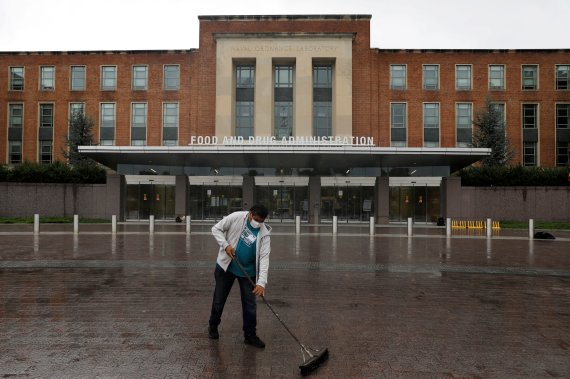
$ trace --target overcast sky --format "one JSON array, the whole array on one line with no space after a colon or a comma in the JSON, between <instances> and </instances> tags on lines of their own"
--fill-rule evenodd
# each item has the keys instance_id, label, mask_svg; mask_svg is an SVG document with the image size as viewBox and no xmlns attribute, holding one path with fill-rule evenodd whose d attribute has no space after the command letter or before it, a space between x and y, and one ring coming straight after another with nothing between
<instances>
[{"instance_id":1,"label":"overcast sky","mask_svg":"<svg viewBox=\"0 0 570 379\"><path fill-rule=\"evenodd\" d=\"M75 0L0 0L0 51L130 50L181 49L198 48L199 15L335 14L371 14L371 48L447 48L472 49L507 48L511 49L570 48L570 0L267 0L261 1L237 0Z\"/></svg>"}]
</instances>

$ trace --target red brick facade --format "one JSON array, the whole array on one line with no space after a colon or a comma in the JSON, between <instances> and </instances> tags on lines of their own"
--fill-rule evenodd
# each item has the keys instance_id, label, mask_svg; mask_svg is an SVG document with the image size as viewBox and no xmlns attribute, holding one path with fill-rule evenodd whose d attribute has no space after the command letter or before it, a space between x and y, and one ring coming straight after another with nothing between
<instances>
[{"instance_id":1,"label":"red brick facade","mask_svg":"<svg viewBox=\"0 0 570 379\"><path fill-rule=\"evenodd\" d=\"M24 103L23 160L38 161L38 140L39 104L46 102L55 106L53 159L62 159L70 102L86 102L86 113L95 120L95 137L97 141L101 102L116 102L116 145L130 145L131 102L148 102L147 145L161 145L162 103L168 101L179 102L179 145L186 145L191 135L215 135L216 44L212 33L354 33L352 64L352 127L354 136L372 136L378 146L390 146L390 102L407 102L408 147L420 147L423 143L423 102L436 102L440 104L440 147L456 147L455 102L471 102L475 113L490 95L494 102L505 102L507 133L516 153L516 162L520 161L522 148L521 106L523 102L539 103L539 165L553 167L556 163L555 103L570 103L570 90L555 90L555 64L570 65L570 50L489 51L455 50L379 50L370 48L370 16L309 17L299 16L237 16L233 17L200 17L200 49L177 51L50 52L0 53L0 163L7 163L8 103ZM521 91L521 67L525 63L539 66L539 88L535 91ZM440 85L438 90L422 90L422 64L439 64ZM455 64L472 64L472 89L468 91L455 90ZM148 91L131 90L131 67L137 64L148 65ZM390 64L407 65L407 90L390 90ZM505 65L505 90L489 91L488 64ZM180 65L180 90L163 90L163 65ZM117 65L117 87L115 91L101 91L101 65ZM70 91L70 68L74 65L86 65L86 91ZM25 86L23 91L9 91L9 73L12 66L25 66ZM55 90L39 91L40 66L55 66Z\"/></svg>"}]
</instances>

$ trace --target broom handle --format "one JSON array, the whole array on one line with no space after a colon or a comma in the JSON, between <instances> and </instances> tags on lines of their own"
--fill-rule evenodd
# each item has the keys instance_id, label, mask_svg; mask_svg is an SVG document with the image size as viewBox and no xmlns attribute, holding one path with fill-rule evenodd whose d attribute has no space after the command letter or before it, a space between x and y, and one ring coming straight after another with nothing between
<instances>
[{"instance_id":1,"label":"broom handle","mask_svg":"<svg viewBox=\"0 0 570 379\"><path fill-rule=\"evenodd\" d=\"M260 295L264 302L270 310L276 317L294 340L300 345L302 349L306 352L312 357L313 355L308 350L291 331L284 322L279 316L270 304L265 298L264 295ZM233 257L232 259L238 266L243 275L247 278L253 287L254 289L256 285L245 271L245 270L239 261L236 256L235 260Z\"/></svg>"}]
</instances>

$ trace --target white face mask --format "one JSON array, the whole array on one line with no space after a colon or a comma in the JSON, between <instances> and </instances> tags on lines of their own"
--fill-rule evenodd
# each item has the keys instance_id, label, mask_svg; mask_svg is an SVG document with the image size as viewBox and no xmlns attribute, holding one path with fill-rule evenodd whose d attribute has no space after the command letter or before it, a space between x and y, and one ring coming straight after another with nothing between
<instances>
[{"instance_id":1,"label":"white face mask","mask_svg":"<svg viewBox=\"0 0 570 379\"><path fill-rule=\"evenodd\" d=\"M255 229L259 229L260 228L262 223L261 223L257 221L252 218L250 221L250 225Z\"/></svg>"}]
</instances>

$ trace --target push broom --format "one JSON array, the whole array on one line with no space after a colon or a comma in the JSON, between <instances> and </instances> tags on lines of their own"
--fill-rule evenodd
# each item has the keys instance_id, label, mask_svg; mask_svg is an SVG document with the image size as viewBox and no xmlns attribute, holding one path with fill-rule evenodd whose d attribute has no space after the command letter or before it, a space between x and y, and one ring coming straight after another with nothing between
<instances>
[{"instance_id":1,"label":"push broom","mask_svg":"<svg viewBox=\"0 0 570 379\"><path fill-rule=\"evenodd\" d=\"M303 363L299 367L301 371L301 375L306 376L319 367L321 363L325 362L328 358L328 347L320 350L310 348L300 342L300 341L287 326L263 295L261 297L266 305L279 321L289 334L301 348L303 359ZM240 270L249 281L255 289L255 284L250 277L246 274L245 270L237 258L232 260L237 263Z\"/></svg>"}]
</instances>

